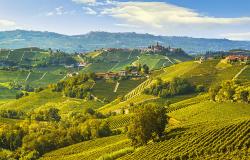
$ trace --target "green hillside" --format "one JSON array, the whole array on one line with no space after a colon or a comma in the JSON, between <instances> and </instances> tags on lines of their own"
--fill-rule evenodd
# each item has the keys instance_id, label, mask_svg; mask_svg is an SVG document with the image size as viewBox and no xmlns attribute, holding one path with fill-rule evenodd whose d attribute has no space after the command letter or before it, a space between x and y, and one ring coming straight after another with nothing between
<instances>
[{"instance_id":1,"label":"green hillside","mask_svg":"<svg viewBox=\"0 0 250 160\"><path fill-rule=\"evenodd\" d=\"M133 65L144 64L148 65L151 70L157 69L168 66L173 65L173 64L189 60L193 59L192 58L192 57L186 54L170 53L172 54L166 53L162 53L154 54L150 53L145 53L142 51L134 49L135 50L119 49L114 49L110 51L102 50L94 52L91 52L86 55L87 59L90 63L90 65L85 68L84 71L102 72L113 71L111 72L116 72L122 70L123 70L128 66ZM168 56L165 55L168 54Z\"/></svg>"},{"instance_id":2,"label":"green hillside","mask_svg":"<svg viewBox=\"0 0 250 160\"><path fill-rule=\"evenodd\" d=\"M222 59L212 59L201 61L186 61L190 58L167 55L142 53L137 50L110 49L112 50L95 51L84 55L71 55L75 62L87 62L86 67L67 67L67 65L49 65L45 67L37 67L33 66L29 69L20 67L1 67L0 74L0 158L27 159L38 159L45 160L60 159L64 160L85 159L111 160L116 159L179 159L243 159L248 160L250 152L249 129L250 124L249 65L245 63L226 64ZM94 74L85 72L93 71L98 72L119 71L130 65L140 64L146 64L151 68L150 73L139 76L108 78L101 78ZM143 128L148 125L152 128L155 118L163 124L163 120L168 121L167 125L164 124L161 135L156 132L150 134L150 139L143 143L134 146L133 133L140 131L137 141L143 140L144 133L154 131ZM22 87L27 85L38 90L26 92ZM22 92L27 93L18 99L14 100L16 94ZM134 123L137 118L141 118L138 124ZM12 57L13 61L18 61L18 58ZM20 83L22 88L15 89ZM159 113L158 107L163 109ZM143 107L148 106L145 112ZM67 73L76 72L71 75ZM164 114L163 118L158 116ZM159 125L155 128L163 127Z\"/></svg>"},{"instance_id":3,"label":"green hillside","mask_svg":"<svg viewBox=\"0 0 250 160\"><path fill-rule=\"evenodd\" d=\"M181 63L167 67L160 71L155 71L158 72L155 76L153 72L153 77L149 79L134 89L125 96L125 101L116 103L114 105L113 101L109 106L109 104L99 109L104 112L105 112L123 107L127 107L130 103L135 103L147 101L153 99L151 98L156 99L160 97L155 97L149 96L143 97L143 101L138 101L139 97L141 97L141 93L145 90L144 89L149 87L153 84L155 83L157 78L161 78L162 80L167 81L171 80L176 77L180 77L185 78L193 84L196 85L200 85L204 86L207 91L210 86L212 86L220 83L223 81L228 80L232 80L235 76L242 69L246 66L244 65L237 65L231 66L223 69L219 69L215 66L219 63L219 60L208 60L203 63L199 63L194 61L190 61ZM249 69L247 69L239 76L244 76L245 72ZM247 77L249 77L248 74Z\"/></svg>"},{"instance_id":4,"label":"green hillside","mask_svg":"<svg viewBox=\"0 0 250 160\"><path fill-rule=\"evenodd\" d=\"M24 97L20 99L11 101L7 103L0 105L0 110L9 109L17 110L21 110L27 112L29 112L33 110L45 109L53 107L60 109L61 113L62 114L66 114L70 112L71 111L83 111L85 107L86 108L87 108L91 107L96 109L103 105L101 102L95 101L86 101L78 99L63 97L61 93L53 92L49 90L45 90L39 93L34 93L26 97Z\"/></svg>"},{"instance_id":5,"label":"green hillside","mask_svg":"<svg viewBox=\"0 0 250 160\"><path fill-rule=\"evenodd\" d=\"M120 159L160 159L164 158L173 159L200 159L201 157L204 159L234 159L236 158L247 159L249 152L249 140L247 140L249 136L250 115L249 104L237 104L237 106L232 103L217 103L206 101L197 101L197 104L190 104L183 108L180 108L168 114L175 123L171 122L166 131L167 135L164 141L157 143L151 143L146 146L134 151L133 153L120 157ZM62 159L75 159L85 157L85 153L97 153L98 151L102 154L95 154L94 159L98 156L115 153L118 150L128 147L128 145L122 143L126 138L123 141L117 140L115 144L120 144L115 150L111 150L114 145L110 139L110 143L102 143L102 139L94 141L93 143L101 143L105 146L101 148L94 146L85 151L88 144L82 143L71 146L46 154L42 159L51 159L55 158ZM129 120L130 115L126 115L122 116L114 116L110 121L111 128L119 128L127 125ZM188 103L184 100L172 105L181 105L181 103ZM92 159L92 156L87 158ZM63 154L63 158L60 156ZM113 139L114 137L109 137Z\"/></svg>"}]
</instances>

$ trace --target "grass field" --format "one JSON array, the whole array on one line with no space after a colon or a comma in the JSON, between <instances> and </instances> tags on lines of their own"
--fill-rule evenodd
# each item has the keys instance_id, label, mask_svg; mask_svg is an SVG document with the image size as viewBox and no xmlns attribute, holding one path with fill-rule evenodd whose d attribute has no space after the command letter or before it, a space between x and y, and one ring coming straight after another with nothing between
<instances>
[{"instance_id":1,"label":"grass field","mask_svg":"<svg viewBox=\"0 0 250 160\"><path fill-rule=\"evenodd\" d=\"M78 112L84 111L84 108L86 108L90 107L96 109L102 106L103 104L97 101L85 101L80 99L76 99L65 97L63 97L61 93L53 92L49 90L45 90L37 94L34 93L26 97L24 97L20 99L11 101L7 103L5 103L0 106L0 110L3 109L8 109L21 110L27 112L34 110L43 109L54 107L59 109L61 114L67 114L72 111L80 111Z\"/></svg>"},{"instance_id":2,"label":"grass field","mask_svg":"<svg viewBox=\"0 0 250 160\"><path fill-rule=\"evenodd\" d=\"M134 88L144 81L144 79L140 79L142 80L124 80L118 81L120 84L118 88L116 94L114 91L115 87L117 83L117 81L113 81L109 80L110 81L100 80L96 81L96 83L93 88L93 94L100 99L105 99L111 101L115 99L119 96L122 96L129 92Z\"/></svg>"},{"instance_id":3,"label":"grass field","mask_svg":"<svg viewBox=\"0 0 250 160\"><path fill-rule=\"evenodd\" d=\"M50 84L55 83L62 79L66 75L67 71L64 73L62 73L63 68L61 67L50 67L46 68L37 68L35 69L31 72L23 70L12 71L0 70L0 88L1 92L0 99L6 99L6 98L10 99L14 99L18 91L13 89L7 88L6 86L2 86L2 84L7 84L12 82L16 82L23 85L28 85L35 88L42 87L47 87L49 83Z\"/></svg>"}]
</instances>

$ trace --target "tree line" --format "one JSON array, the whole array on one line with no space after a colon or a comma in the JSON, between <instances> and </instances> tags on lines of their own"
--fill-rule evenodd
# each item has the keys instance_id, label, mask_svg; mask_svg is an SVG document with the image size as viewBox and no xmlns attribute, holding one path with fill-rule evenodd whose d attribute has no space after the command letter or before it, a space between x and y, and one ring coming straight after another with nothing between
<instances>
[{"instance_id":1,"label":"tree line","mask_svg":"<svg viewBox=\"0 0 250 160\"><path fill-rule=\"evenodd\" d=\"M209 89L209 91L210 99L213 101L220 102L224 102L228 101L233 102L240 102L249 103L250 101L250 87L246 87L243 83L242 85L239 81L231 80L233 81L227 81L223 82L219 85L214 86Z\"/></svg>"},{"instance_id":2,"label":"tree line","mask_svg":"<svg viewBox=\"0 0 250 160\"><path fill-rule=\"evenodd\" d=\"M59 114L59 110L55 108L51 108L47 110L41 110L32 112L25 115L21 114L20 118L26 118L23 121L14 125L2 125L0 128L0 148L7 149L13 152L4 157L0 154L0 158L11 159L20 159L27 160L36 159L43 154L52 150L73 144L92 139L102 137L109 136L117 133L111 131L107 122L102 118L106 117L90 108L87 109L83 112L71 112L63 118ZM6 112L12 116L6 116L14 118L17 113Z\"/></svg>"},{"instance_id":3,"label":"tree line","mask_svg":"<svg viewBox=\"0 0 250 160\"><path fill-rule=\"evenodd\" d=\"M185 79L179 78L175 78L171 81L168 81L166 82L159 78L158 78L155 84L151 85L150 87L145 89L144 92L145 94L149 94L165 98L171 97L173 96L185 94L197 92L202 92L206 89L203 86L199 85L200 86L195 86L193 85Z\"/></svg>"}]
</instances>

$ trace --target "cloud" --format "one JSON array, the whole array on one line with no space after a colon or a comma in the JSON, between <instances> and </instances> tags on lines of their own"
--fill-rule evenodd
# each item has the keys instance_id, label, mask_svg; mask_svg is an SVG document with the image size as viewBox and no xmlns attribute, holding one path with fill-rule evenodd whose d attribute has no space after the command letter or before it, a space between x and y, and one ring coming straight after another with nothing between
<instances>
[{"instance_id":1,"label":"cloud","mask_svg":"<svg viewBox=\"0 0 250 160\"><path fill-rule=\"evenodd\" d=\"M98 13L96 11L89 7L83 7L83 9L86 14L93 15L97 15Z\"/></svg>"},{"instance_id":2,"label":"cloud","mask_svg":"<svg viewBox=\"0 0 250 160\"><path fill-rule=\"evenodd\" d=\"M78 3L87 4L96 3L96 0L71 0L74 2Z\"/></svg>"},{"instance_id":3,"label":"cloud","mask_svg":"<svg viewBox=\"0 0 250 160\"><path fill-rule=\"evenodd\" d=\"M127 28L142 28L140 26L128 24L120 23L116 23L115 26L117 26Z\"/></svg>"},{"instance_id":4,"label":"cloud","mask_svg":"<svg viewBox=\"0 0 250 160\"><path fill-rule=\"evenodd\" d=\"M74 11L66 11L63 6L60 6L56 8L52 11L46 13L46 16L51 16L58 15L56 16L65 15L70 15L68 14L72 15L76 12Z\"/></svg>"},{"instance_id":5,"label":"cloud","mask_svg":"<svg viewBox=\"0 0 250 160\"><path fill-rule=\"evenodd\" d=\"M114 5L118 3L118 1L112 0L71 0L76 3L85 5L94 7L105 6L109 6Z\"/></svg>"},{"instance_id":6,"label":"cloud","mask_svg":"<svg viewBox=\"0 0 250 160\"><path fill-rule=\"evenodd\" d=\"M0 19L0 28L8 27L12 27L16 25L17 24L13 21L6 20L2 19Z\"/></svg>"},{"instance_id":7,"label":"cloud","mask_svg":"<svg viewBox=\"0 0 250 160\"><path fill-rule=\"evenodd\" d=\"M205 16L198 13L193 10L186 8L173 5L162 2L121 2L116 7L104 9L103 13L117 18L123 19L129 22L141 22L147 24L158 26L163 26L167 23L190 24L225 24L246 23L250 23L250 17L232 18L220 18Z\"/></svg>"},{"instance_id":8,"label":"cloud","mask_svg":"<svg viewBox=\"0 0 250 160\"><path fill-rule=\"evenodd\" d=\"M250 32L244 32L242 33L231 33L223 34L222 36L229 39L234 40L245 40L250 41Z\"/></svg>"},{"instance_id":9,"label":"cloud","mask_svg":"<svg viewBox=\"0 0 250 160\"><path fill-rule=\"evenodd\" d=\"M140 2L117 2L115 6L105 8L101 13L103 15L110 16L119 20L126 24L139 26L143 27L146 31L150 31L158 33L170 34L175 35L190 35L191 31L192 33L196 32L202 34L201 32L208 32L212 30L217 33L221 30L230 28L234 27L238 25L250 25L250 17L227 18L221 17L214 17L208 16L201 14L194 10L170 4L163 2Z\"/></svg>"}]
</instances>

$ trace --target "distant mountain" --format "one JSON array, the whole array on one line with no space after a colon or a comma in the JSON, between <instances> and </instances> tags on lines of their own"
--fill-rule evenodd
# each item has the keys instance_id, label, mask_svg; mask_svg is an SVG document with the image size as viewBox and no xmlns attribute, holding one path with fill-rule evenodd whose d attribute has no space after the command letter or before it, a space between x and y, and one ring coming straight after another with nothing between
<instances>
[{"instance_id":1,"label":"distant mountain","mask_svg":"<svg viewBox=\"0 0 250 160\"><path fill-rule=\"evenodd\" d=\"M37 47L46 49L50 48L63 50L69 52L80 52L89 51L102 48L137 48L146 47L151 44L158 42L163 45L168 46L179 48L183 48L186 52L191 53L210 51L226 50L235 49L250 49L250 41L233 41L226 39L209 39L199 38L181 37L159 36L152 35L148 34L126 33L119 33L97 32L91 32L87 34L81 35L71 36L59 34L51 32L28 31L22 30L16 30L14 31L8 31L0 32L0 48L9 48L13 49L25 47Z\"/></svg>"}]
</instances>

